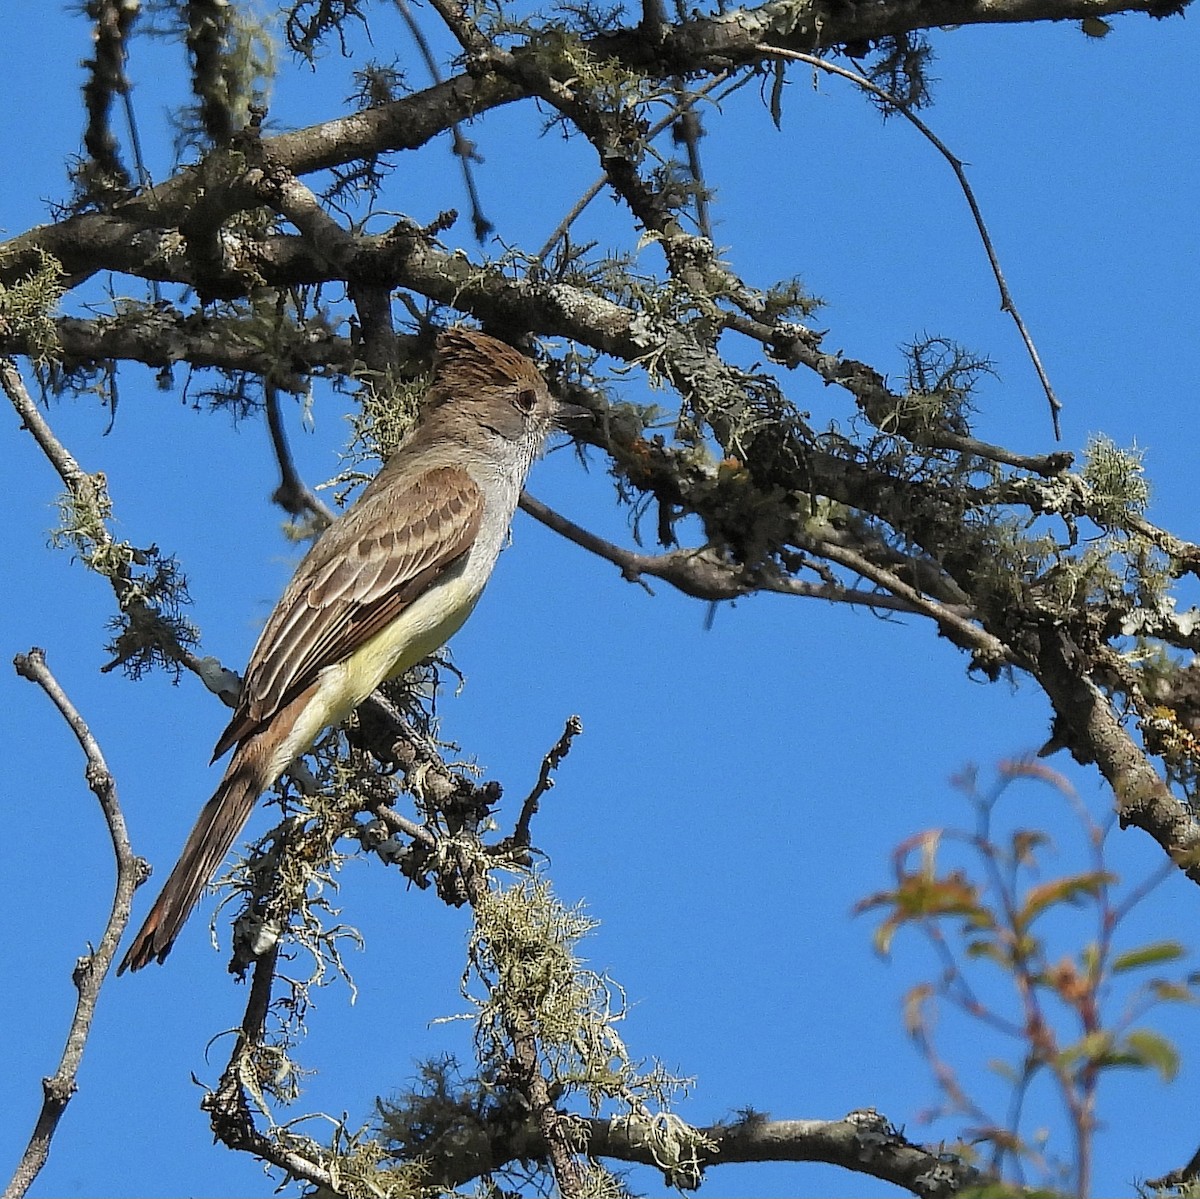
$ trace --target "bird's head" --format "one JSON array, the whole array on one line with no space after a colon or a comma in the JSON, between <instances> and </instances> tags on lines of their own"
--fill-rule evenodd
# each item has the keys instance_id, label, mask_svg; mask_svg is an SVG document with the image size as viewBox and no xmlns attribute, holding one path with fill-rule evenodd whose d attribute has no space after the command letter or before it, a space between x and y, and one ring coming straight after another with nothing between
<instances>
[{"instance_id":1,"label":"bird's head","mask_svg":"<svg viewBox=\"0 0 1200 1199\"><path fill-rule=\"evenodd\" d=\"M531 457L536 454L552 429L564 429L587 414L585 410L556 400L534 363L509 345L490 336L460 325L441 332L437 341L433 380L421 418L465 420L477 425L483 433L528 449Z\"/></svg>"}]
</instances>

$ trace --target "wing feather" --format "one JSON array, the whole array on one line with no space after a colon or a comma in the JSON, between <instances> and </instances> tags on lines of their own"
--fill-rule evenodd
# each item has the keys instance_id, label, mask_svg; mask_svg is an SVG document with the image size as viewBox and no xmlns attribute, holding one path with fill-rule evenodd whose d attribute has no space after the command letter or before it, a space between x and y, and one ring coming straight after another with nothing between
<instances>
[{"instance_id":1,"label":"wing feather","mask_svg":"<svg viewBox=\"0 0 1200 1199\"><path fill-rule=\"evenodd\" d=\"M479 530L483 512L483 492L465 470L457 467L440 467L420 476L399 492L393 483L368 490L344 516L330 526L308 553L269 618L247 666L240 703L232 721L216 745L214 760L268 720L325 668L342 661L399 616L400 612L468 552Z\"/></svg>"}]
</instances>

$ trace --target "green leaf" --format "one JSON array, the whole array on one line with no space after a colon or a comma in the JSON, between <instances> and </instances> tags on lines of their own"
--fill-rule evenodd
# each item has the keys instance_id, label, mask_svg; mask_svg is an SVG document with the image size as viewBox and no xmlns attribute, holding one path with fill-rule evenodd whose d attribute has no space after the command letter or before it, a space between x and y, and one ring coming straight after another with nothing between
<instances>
[{"instance_id":1,"label":"green leaf","mask_svg":"<svg viewBox=\"0 0 1200 1199\"><path fill-rule=\"evenodd\" d=\"M1099 894L1103 886L1116 881L1115 875L1102 871L1089 871L1080 874L1067 876L1030 888L1026 894L1024 903L1014 922L1021 929L1027 928L1035 919L1049 908L1058 904L1078 904Z\"/></svg>"},{"instance_id":2,"label":"green leaf","mask_svg":"<svg viewBox=\"0 0 1200 1199\"><path fill-rule=\"evenodd\" d=\"M1160 1034L1147 1029L1136 1029L1129 1032L1124 1039L1124 1048L1143 1065L1155 1068L1166 1083L1172 1081L1178 1072L1179 1062L1179 1055L1173 1043Z\"/></svg>"},{"instance_id":3,"label":"green leaf","mask_svg":"<svg viewBox=\"0 0 1200 1199\"><path fill-rule=\"evenodd\" d=\"M1078 1041L1062 1049L1056 1056L1056 1061L1059 1066L1072 1067L1076 1062L1085 1061L1094 1065L1113 1064L1113 1044L1111 1034L1102 1030L1087 1034Z\"/></svg>"},{"instance_id":4,"label":"green leaf","mask_svg":"<svg viewBox=\"0 0 1200 1199\"><path fill-rule=\"evenodd\" d=\"M1012 962L1011 950L998 941L990 939L976 939L965 943L964 950L966 957L974 959L988 959L1005 969L1011 968Z\"/></svg>"},{"instance_id":5,"label":"green leaf","mask_svg":"<svg viewBox=\"0 0 1200 1199\"><path fill-rule=\"evenodd\" d=\"M1165 940L1146 944L1118 955L1113 961L1111 971L1114 975L1149 965L1156 965L1177 960L1185 956L1187 951L1183 945L1173 940Z\"/></svg>"},{"instance_id":6,"label":"green leaf","mask_svg":"<svg viewBox=\"0 0 1200 1199\"><path fill-rule=\"evenodd\" d=\"M1200 997L1187 985L1158 979L1152 981L1147 985L1156 1002L1170 1002L1193 1003L1200 1002Z\"/></svg>"}]
</instances>

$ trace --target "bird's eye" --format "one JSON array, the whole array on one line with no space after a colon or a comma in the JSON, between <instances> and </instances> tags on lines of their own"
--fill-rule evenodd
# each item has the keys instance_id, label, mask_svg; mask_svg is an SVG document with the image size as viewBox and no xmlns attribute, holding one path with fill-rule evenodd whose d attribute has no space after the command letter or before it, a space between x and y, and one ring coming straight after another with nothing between
<instances>
[{"instance_id":1,"label":"bird's eye","mask_svg":"<svg viewBox=\"0 0 1200 1199\"><path fill-rule=\"evenodd\" d=\"M523 388L516 394L515 403L522 413L529 415L534 409L537 402L537 392L532 388Z\"/></svg>"}]
</instances>

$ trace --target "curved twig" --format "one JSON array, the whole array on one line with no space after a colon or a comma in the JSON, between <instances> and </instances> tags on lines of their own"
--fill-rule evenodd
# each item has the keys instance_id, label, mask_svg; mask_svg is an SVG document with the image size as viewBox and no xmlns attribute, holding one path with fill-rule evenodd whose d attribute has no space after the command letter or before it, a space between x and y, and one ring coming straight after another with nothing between
<instances>
[{"instance_id":1,"label":"curved twig","mask_svg":"<svg viewBox=\"0 0 1200 1199\"><path fill-rule=\"evenodd\" d=\"M30 1140L5 1190L3 1199L21 1199L45 1164L59 1122L77 1087L76 1079L87 1042L98 996L130 917L133 892L149 876L145 862L133 853L113 778L99 746L89 728L46 664L44 651L36 647L14 659L16 673L41 687L77 738L86 758L85 778L100 805L112 843L116 869L116 879L111 909L97 948L89 949L77 959L72 975L77 994L75 1010L57 1069L52 1076L43 1079L43 1103Z\"/></svg>"},{"instance_id":2,"label":"curved twig","mask_svg":"<svg viewBox=\"0 0 1200 1199\"><path fill-rule=\"evenodd\" d=\"M744 565L724 560L710 548L673 550L659 555L642 554L620 547L579 526L524 491L519 506L532 517L574 543L619 567L625 580L646 586L643 576L659 578L691 597L713 602L735 599L760 591L836 602L911 615L932 615L930 604L943 616L966 620L966 609L930 601L917 602L885 592L860 590L828 582L813 583L781 574L749 570Z\"/></svg>"},{"instance_id":3,"label":"curved twig","mask_svg":"<svg viewBox=\"0 0 1200 1199\"><path fill-rule=\"evenodd\" d=\"M1062 405L1055 393L1032 338L1012 298L988 229L976 198L965 173L963 162L946 145L904 102L862 75L807 53L774 47L764 43L758 47L764 54L792 61L798 61L849 80L883 101L910 122L947 161L954 173L969 207L999 289L1002 311L1008 312L1014 321L1045 393L1050 409L1055 439L1061 440L1060 416Z\"/></svg>"},{"instance_id":4,"label":"curved twig","mask_svg":"<svg viewBox=\"0 0 1200 1199\"><path fill-rule=\"evenodd\" d=\"M273 449L281 475L281 483L271 498L293 516L309 515L315 517L321 528L333 522L335 515L304 482L295 466L280 412L278 388L268 379L264 386L267 421Z\"/></svg>"}]
</instances>

